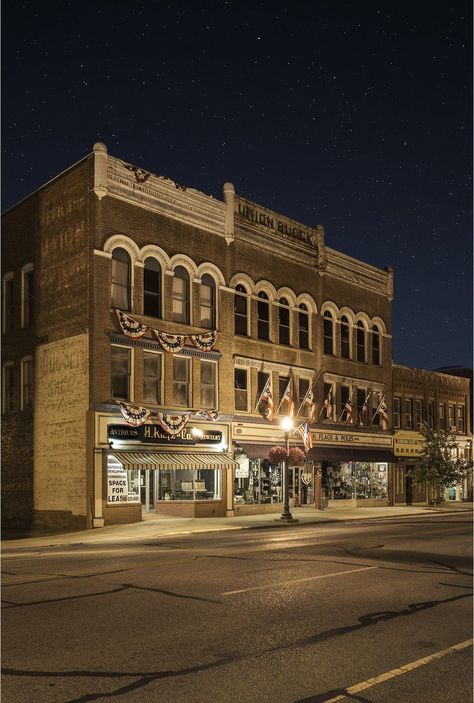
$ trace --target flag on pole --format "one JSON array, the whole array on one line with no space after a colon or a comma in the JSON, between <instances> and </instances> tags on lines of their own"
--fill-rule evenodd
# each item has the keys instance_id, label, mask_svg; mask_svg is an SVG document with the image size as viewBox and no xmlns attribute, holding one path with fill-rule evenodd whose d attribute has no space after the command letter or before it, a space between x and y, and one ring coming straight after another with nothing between
<instances>
[{"instance_id":1,"label":"flag on pole","mask_svg":"<svg viewBox=\"0 0 474 703\"><path fill-rule=\"evenodd\" d=\"M378 413L381 419L382 429L384 430L388 429L389 418L388 414L388 410L385 401L385 397L383 396L376 410L372 419L373 420Z\"/></svg>"},{"instance_id":2,"label":"flag on pole","mask_svg":"<svg viewBox=\"0 0 474 703\"><path fill-rule=\"evenodd\" d=\"M313 447L312 434L311 436L310 424L309 420L298 426L297 431L301 436L303 440L305 451L307 452Z\"/></svg>"},{"instance_id":3,"label":"flag on pole","mask_svg":"<svg viewBox=\"0 0 474 703\"><path fill-rule=\"evenodd\" d=\"M368 401L372 391L368 391L368 392L365 399L361 409L359 420L360 421L360 425L366 425L367 423Z\"/></svg>"},{"instance_id":4,"label":"flag on pole","mask_svg":"<svg viewBox=\"0 0 474 703\"><path fill-rule=\"evenodd\" d=\"M272 421L274 408L273 404L272 377L271 372L268 376L267 380L258 400L256 406L256 410L260 404L266 405L265 418Z\"/></svg>"},{"instance_id":5,"label":"flag on pole","mask_svg":"<svg viewBox=\"0 0 474 703\"><path fill-rule=\"evenodd\" d=\"M345 419L346 423L350 424L354 424L354 416L353 411L352 400L348 399L345 404L344 410L345 410L346 415Z\"/></svg>"},{"instance_id":6,"label":"flag on pole","mask_svg":"<svg viewBox=\"0 0 474 703\"><path fill-rule=\"evenodd\" d=\"M289 417L294 417L294 403L292 389L292 380L290 377L288 384L279 404L277 411L277 413L284 402L287 406L287 413Z\"/></svg>"},{"instance_id":7,"label":"flag on pole","mask_svg":"<svg viewBox=\"0 0 474 703\"><path fill-rule=\"evenodd\" d=\"M314 400L314 396L311 385L307 391L305 395L298 411L298 415L301 413L302 409L308 409L308 418L309 422L313 422L316 416L316 406Z\"/></svg>"},{"instance_id":8,"label":"flag on pole","mask_svg":"<svg viewBox=\"0 0 474 703\"><path fill-rule=\"evenodd\" d=\"M326 418L331 419L332 419L333 414L332 409L333 398L332 400L332 391L333 389L331 385L328 393L324 401L324 403L321 409L320 413L320 415L324 408L326 411Z\"/></svg>"}]
</instances>

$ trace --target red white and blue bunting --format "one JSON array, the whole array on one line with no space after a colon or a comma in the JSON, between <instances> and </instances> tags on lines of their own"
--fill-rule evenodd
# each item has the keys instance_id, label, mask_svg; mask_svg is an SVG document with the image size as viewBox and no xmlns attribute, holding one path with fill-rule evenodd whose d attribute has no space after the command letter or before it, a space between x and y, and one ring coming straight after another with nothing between
<instances>
[{"instance_id":1,"label":"red white and blue bunting","mask_svg":"<svg viewBox=\"0 0 474 703\"><path fill-rule=\"evenodd\" d=\"M174 335L161 332L155 329L151 329L153 333L156 337L165 351L172 353L176 353L180 351L184 346L186 340L186 336L182 335Z\"/></svg>"},{"instance_id":2,"label":"red white and blue bunting","mask_svg":"<svg viewBox=\"0 0 474 703\"><path fill-rule=\"evenodd\" d=\"M132 338L139 338L151 331L158 340L165 351L172 353L178 353L184 347L185 343L188 338L194 346L203 351L211 351L215 345L217 340L217 330L210 331L205 333L192 335L175 334L171 334L149 327L123 312L121 310L115 309L118 321L121 329L124 334Z\"/></svg>"},{"instance_id":3,"label":"red white and blue bunting","mask_svg":"<svg viewBox=\"0 0 474 703\"><path fill-rule=\"evenodd\" d=\"M152 413L149 409L136 405L127 404L123 402L118 401L122 415L127 423L132 426L137 427L145 423L150 417Z\"/></svg>"},{"instance_id":4,"label":"red white and blue bunting","mask_svg":"<svg viewBox=\"0 0 474 703\"><path fill-rule=\"evenodd\" d=\"M120 408L121 413L127 423L132 426L137 427L144 424L150 419L156 419L158 423L167 434L172 435L178 434L188 423L193 416L202 416L214 422L219 419L219 412L217 409L207 410L202 409L198 410L192 410L181 415L175 415L165 414L137 405L126 403L122 401L116 401Z\"/></svg>"},{"instance_id":5,"label":"red white and blue bunting","mask_svg":"<svg viewBox=\"0 0 474 703\"><path fill-rule=\"evenodd\" d=\"M117 319L118 317L119 324L123 332L128 336L132 338L138 338L144 335L148 331L148 327L137 321L133 318L127 315L120 310L116 309Z\"/></svg>"}]
</instances>

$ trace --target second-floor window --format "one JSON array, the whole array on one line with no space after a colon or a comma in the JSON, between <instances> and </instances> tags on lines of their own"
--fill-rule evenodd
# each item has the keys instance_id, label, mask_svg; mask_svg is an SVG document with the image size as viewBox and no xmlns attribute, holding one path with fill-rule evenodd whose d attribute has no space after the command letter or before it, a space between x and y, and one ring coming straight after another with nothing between
<instances>
[{"instance_id":1,"label":"second-floor window","mask_svg":"<svg viewBox=\"0 0 474 703\"><path fill-rule=\"evenodd\" d=\"M457 424L456 422L458 432L464 434L465 432L464 411L464 406L457 406Z\"/></svg>"},{"instance_id":2,"label":"second-floor window","mask_svg":"<svg viewBox=\"0 0 474 703\"><path fill-rule=\"evenodd\" d=\"M235 410L244 411L248 411L248 377L246 369L234 368L234 388Z\"/></svg>"},{"instance_id":3,"label":"second-floor window","mask_svg":"<svg viewBox=\"0 0 474 703\"><path fill-rule=\"evenodd\" d=\"M15 410L14 393L14 367L12 362L7 362L2 367L2 413L8 413Z\"/></svg>"},{"instance_id":4,"label":"second-floor window","mask_svg":"<svg viewBox=\"0 0 474 703\"><path fill-rule=\"evenodd\" d=\"M304 349L309 349L309 315L307 307L305 304L301 303L299 306L298 315L298 344L299 348Z\"/></svg>"},{"instance_id":5,"label":"second-floor window","mask_svg":"<svg viewBox=\"0 0 474 703\"><path fill-rule=\"evenodd\" d=\"M415 416L415 428L417 429L421 429L423 424L423 401L419 399L418 398L415 402L416 415Z\"/></svg>"},{"instance_id":6,"label":"second-floor window","mask_svg":"<svg viewBox=\"0 0 474 703\"><path fill-rule=\"evenodd\" d=\"M172 320L186 324L190 324L190 290L189 275L186 269L181 266L177 266L174 272L172 287Z\"/></svg>"},{"instance_id":7,"label":"second-floor window","mask_svg":"<svg viewBox=\"0 0 474 703\"><path fill-rule=\"evenodd\" d=\"M427 423L430 428L433 429L435 428L435 406L434 401L430 400L427 405Z\"/></svg>"},{"instance_id":8,"label":"second-floor window","mask_svg":"<svg viewBox=\"0 0 474 703\"><path fill-rule=\"evenodd\" d=\"M127 251L120 247L116 247L112 253L112 266L111 289L111 303L112 307L124 310L131 310L131 262L130 257Z\"/></svg>"},{"instance_id":9,"label":"second-floor window","mask_svg":"<svg viewBox=\"0 0 474 703\"><path fill-rule=\"evenodd\" d=\"M234 304L234 323L235 335L248 336L248 297L246 289L240 284L235 287Z\"/></svg>"},{"instance_id":10,"label":"second-floor window","mask_svg":"<svg viewBox=\"0 0 474 703\"><path fill-rule=\"evenodd\" d=\"M173 404L177 406L189 406L190 396L190 364L188 358L178 357L174 356L173 359Z\"/></svg>"},{"instance_id":11,"label":"second-floor window","mask_svg":"<svg viewBox=\"0 0 474 703\"><path fill-rule=\"evenodd\" d=\"M267 294L262 291L257 295L259 299L257 302L257 333L258 339L265 340L270 340L270 307Z\"/></svg>"},{"instance_id":12,"label":"second-floor window","mask_svg":"<svg viewBox=\"0 0 474 703\"><path fill-rule=\"evenodd\" d=\"M143 400L146 402L161 405L162 401L162 354L158 353L144 351L143 358Z\"/></svg>"},{"instance_id":13,"label":"second-floor window","mask_svg":"<svg viewBox=\"0 0 474 703\"><path fill-rule=\"evenodd\" d=\"M279 344L286 345L290 345L290 310L288 302L286 298L281 298L279 301L280 305L279 309Z\"/></svg>"},{"instance_id":14,"label":"second-floor window","mask_svg":"<svg viewBox=\"0 0 474 703\"><path fill-rule=\"evenodd\" d=\"M401 399L398 397L394 397L392 405L392 417L393 429L397 429L401 427L401 419L400 415L401 411Z\"/></svg>"},{"instance_id":15,"label":"second-floor window","mask_svg":"<svg viewBox=\"0 0 474 703\"><path fill-rule=\"evenodd\" d=\"M331 312L327 311L324 314L323 322L324 342L324 353L330 355L334 354L334 329L333 318Z\"/></svg>"},{"instance_id":16,"label":"second-floor window","mask_svg":"<svg viewBox=\"0 0 474 703\"><path fill-rule=\"evenodd\" d=\"M440 403L438 407L438 409L439 429L444 430L446 430L446 408L445 403Z\"/></svg>"},{"instance_id":17,"label":"second-floor window","mask_svg":"<svg viewBox=\"0 0 474 703\"><path fill-rule=\"evenodd\" d=\"M345 316L341 316L341 357L346 359L350 359L350 326L348 318Z\"/></svg>"},{"instance_id":18,"label":"second-floor window","mask_svg":"<svg viewBox=\"0 0 474 703\"><path fill-rule=\"evenodd\" d=\"M144 264L144 314L158 318L162 318L162 273L160 263L153 257L146 257Z\"/></svg>"},{"instance_id":19,"label":"second-floor window","mask_svg":"<svg viewBox=\"0 0 474 703\"><path fill-rule=\"evenodd\" d=\"M127 400L131 400L130 392L131 388L130 377L131 379L131 350L120 346L111 346L111 391L112 397Z\"/></svg>"},{"instance_id":20,"label":"second-floor window","mask_svg":"<svg viewBox=\"0 0 474 703\"><path fill-rule=\"evenodd\" d=\"M216 372L217 366L215 362L201 361L201 407L207 409L212 409L217 407L217 403L216 399L217 395L216 390Z\"/></svg>"},{"instance_id":21,"label":"second-floor window","mask_svg":"<svg viewBox=\"0 0 474 703\"><path fill-rule=\"evenodd\" d=\"M449 404L448 407L448 427L450 431L455 430L456 428L455 409L455 405Z\"/></svg>"},{"instance_id":22,"label":"second-floor window","mask_svg":"<svg viewBox=\"0 0 474 703\"><path fill-rule=\"evenodd\" d=\"M4 314L3 329L4 333L8 333L14 330L14 280L13 273L9 274L6 274L3 280L3 316Z\"/></svg>"},{"instance_id":23,"label":"second-floor window","mask_svg":"<svg viewBox=\"0 0 474 703\"><path fill-rule=\"evenodd\" d=\"M210 329L215 329L216 323L216 288L214 279L210 275L206 274L202 277L200 288L200 323L202 327Z\"/></svg>"}]
</instances>

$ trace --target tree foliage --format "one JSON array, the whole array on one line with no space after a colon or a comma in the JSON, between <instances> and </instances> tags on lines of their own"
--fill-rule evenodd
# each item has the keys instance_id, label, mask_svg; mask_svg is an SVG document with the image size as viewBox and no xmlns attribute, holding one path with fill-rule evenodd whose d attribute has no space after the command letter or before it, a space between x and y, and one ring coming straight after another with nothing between
<instances>
[{"instance_id":1,"label":"tree foliage","mask_svg":"<svg viewBox=\"0 0 474 703\"><path fill-rule=\"evenodd\" d=\"M434 496L440 497L447 488L460 484L472 469L472 464L458 457L456 450L457 445L455 435L443 430L434 430L424 423L420 431L425 440L424 448L419 458L420 464L416 471L415 481L422 484L431 489Z\"/></svg>"}]
</instances>

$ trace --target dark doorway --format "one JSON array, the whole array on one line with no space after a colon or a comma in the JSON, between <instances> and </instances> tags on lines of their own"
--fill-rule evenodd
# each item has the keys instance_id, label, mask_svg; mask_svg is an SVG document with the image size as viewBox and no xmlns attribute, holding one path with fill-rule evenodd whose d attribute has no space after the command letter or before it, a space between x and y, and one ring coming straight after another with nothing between
<instances>
[{"instance_id":1,"label":"dark doorway","mask_svg":"<svg viewBox=\"0 0 474 703\"><path fill-rule=\"evenodd\" d=\"M414 467L412 466L407 466L405 476L405 483L406 505L412 505L413 495L413 478L411 474Z\"/></svg>"}]
</instances>

